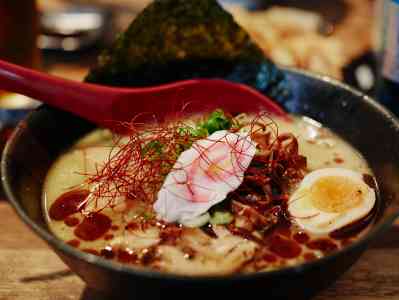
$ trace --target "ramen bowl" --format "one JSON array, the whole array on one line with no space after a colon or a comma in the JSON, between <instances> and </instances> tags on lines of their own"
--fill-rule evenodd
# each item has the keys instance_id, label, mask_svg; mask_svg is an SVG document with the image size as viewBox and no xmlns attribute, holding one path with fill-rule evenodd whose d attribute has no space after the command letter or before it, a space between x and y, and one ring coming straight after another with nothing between
<instances>
[{"instance_id":1,"label":"ramen bowl","mask_svg":"<svg viewBox=\"0 0 399 300\"><path fill-rule=\"evenodd\" d=\"M269 299L305 299L313 295L333 282L355 262L373 239L390 227L399 213L399 122L389 111L365 95L343 84L328 78L296 70L284 69L283 71L291 84L292 96L286 102L281 103L288 112L307 116L325 125L351 144L363 155L375 175L379 190L378 209L372 228L363 236L347 247L322 258L306 263L266 272L220 276L184 276L131 267L111 262L97 256L80 251L68 245L53 235L49 230L43 217L41 201L43 183L50 166L60 153L94 128L92 124L73 115L47 106L42 106L30 114L18 127L9 141L3 154L1 170L4 188L8 198L22 220L55 251L64 262L92 288L114 296L128 295L150 299L156 299L161 297L173 297L177 299L191 297L216 297L229 295L234 298L247 297L251 295L263 295Z\"/></svg>"}]
</instances>

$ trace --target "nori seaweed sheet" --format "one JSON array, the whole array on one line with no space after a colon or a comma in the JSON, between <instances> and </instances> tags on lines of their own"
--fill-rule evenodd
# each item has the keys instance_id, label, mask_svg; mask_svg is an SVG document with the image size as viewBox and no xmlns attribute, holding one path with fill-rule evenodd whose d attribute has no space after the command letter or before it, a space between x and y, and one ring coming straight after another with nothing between
<instances>
[{"instance_id":1,"label":"nori seaweed sheet","mask_svg":"<svg viewBox=\"0 0 399 300\"><path fill-rule=\"evenodd\" d=\"M250 85L254 87L277 100L288 97L289 92L283 73L265 57L261 49L253 42L249 36L234 20L231 14L227 12L214 0L157 0L144 9L134 20L125 32L120 35L112 47L106 50L99 56L97 66L90 71L85 81L104 85L130 87L158 85L164 83L193 78L221 78Z\"/></svg>"}]
</instances>

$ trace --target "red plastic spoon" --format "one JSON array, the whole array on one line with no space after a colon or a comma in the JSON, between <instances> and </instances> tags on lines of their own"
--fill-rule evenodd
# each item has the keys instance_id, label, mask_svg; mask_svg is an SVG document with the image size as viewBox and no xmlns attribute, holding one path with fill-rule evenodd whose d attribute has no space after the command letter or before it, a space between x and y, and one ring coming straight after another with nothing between
<instances>
[{"instance_id":1,"label":"red plastic spoon","mask_svg":"<svg viewBox=\"0 0 399 300\"><path fill-rule=\"evenodd\" d=\"M52 106L71 112L99 125L109 127L115 121L127 121L139 114L144 115L155 115L158 119L183 110L187 112L196 112L218 108L222 108L230 112L252 112L261 110L268 111L273 115L286 116L285 112L275 103L260 93L247 86L218 79L193 79L154 87L142 88L116 88L67 80L25 68L0 60L0 89L25 95L34 98Z\"/></svg>"}]
</instances>

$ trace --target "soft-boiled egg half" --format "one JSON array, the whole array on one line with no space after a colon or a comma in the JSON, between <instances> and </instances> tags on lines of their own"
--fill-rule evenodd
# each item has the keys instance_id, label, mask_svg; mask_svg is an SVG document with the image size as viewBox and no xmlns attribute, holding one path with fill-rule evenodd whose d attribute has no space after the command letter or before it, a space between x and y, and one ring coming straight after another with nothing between
<instances>
[{"instance_id":1,"label":"soft-boiled egg half","mask_svg":"<svg viewBox=\"0 0 399 300\"><path fill-rule=\"evenodd\" d=\"M316 234L327 234L361 219L369 214L376 202L376 195L374 189L367 185L363 179L363 175L357 172L348 169L340 168L324 168L312 172L305 176L298 188L291 196L288 203L288 210L291 216L300 227L309 232Z\"/></svg>"}]
</instances>

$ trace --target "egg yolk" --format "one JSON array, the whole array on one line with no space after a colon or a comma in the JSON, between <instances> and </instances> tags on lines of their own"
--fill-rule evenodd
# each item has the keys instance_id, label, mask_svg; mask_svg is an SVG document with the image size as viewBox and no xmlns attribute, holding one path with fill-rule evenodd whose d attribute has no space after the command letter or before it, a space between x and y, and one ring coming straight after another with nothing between
<instances>
[{"instance_id":1,"label":"egg yolk","mask_svg":"<svg viewBox=\"0 0 399 300\"><path fill-rule=\"evenodd\" d=\"M206 171L207 175L211 177L218 176L219 176L225 172L226 172L226 168L228 167L228 161L226 160L222 160L221 162L217 163L211 163Z\"/></svg>"},{"instance_id":2,"label":"egg yolk","mask_svg":"<svg viewBox=\"0 0 399 300\"><path fill-rule=\"evenodd\" d=\"M360 184L346 177L332 176L319 178L312 186L310 190L310 199L313 206L321 211L332 213L338 213L343 212L360 205L361 204L366 193L366 188Z\"/></svg>"}]
</instances>

